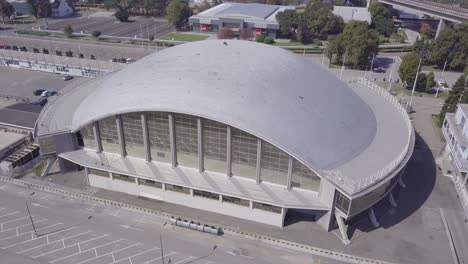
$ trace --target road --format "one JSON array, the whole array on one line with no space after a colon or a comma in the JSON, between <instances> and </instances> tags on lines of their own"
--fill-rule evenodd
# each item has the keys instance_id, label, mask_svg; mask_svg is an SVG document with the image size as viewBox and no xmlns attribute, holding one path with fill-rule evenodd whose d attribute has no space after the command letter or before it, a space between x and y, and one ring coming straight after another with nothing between
<instances>
[{"instance_id":1,"label":"road","mask_svg":"<svg viewBox=\"0 0 468 264\"><path fill-rule=\"evenodd\" d=\"M179 264L186 263L200 264L231 263L338 263L323 258L268 245L253 240L249 240L227 235L215 236L168 225L163 226L165 219L159 216L147 215L123 209L101 205L86 201L39 191L33 191L16 185L2 184L0 188L0 257L3 263L72 263L76 264L95 263L161 263L161 245L158 238L162 235L165 263ZM25 201L28 201L37 234L35 235L28 216Z\"/></svg>"}]
</instances>

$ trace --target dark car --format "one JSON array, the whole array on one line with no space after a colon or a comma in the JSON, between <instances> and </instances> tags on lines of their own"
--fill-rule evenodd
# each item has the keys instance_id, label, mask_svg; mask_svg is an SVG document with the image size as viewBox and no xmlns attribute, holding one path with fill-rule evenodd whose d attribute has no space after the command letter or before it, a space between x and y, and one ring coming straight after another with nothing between
<instances>
[{"instance_id":1,"label":"dark car","mask_svg":"<svg viewBox=\"0 0 468 264\"><path fill-rule=\"evenodd\" d=\"M36 96L39 96L46 90L42 89L38 89L36 90L32 93Z\"/></svg>"},{"instance_id":2,"label":"dark car","mask_svg":"<svg viewBox=\"0 0 468 264\"><path fill-rule=\"evenodd\" d=\"M68 75L66 76L65 77L64 75L63 80L66 81L73 79L73 77Z\"/></svg>"},{"instance_id":3,"label":"dark car","mask_svg":"<svg viewBox=\"0 0 468 264\"><path fill-rule=\"evenodd\" d=\"M41 93L42 98L43 97L47 97L56 95L58 93L55 91L46 91L48 90L44 91Z\"/></svg>"},{"instance_id":4,"label":"dark car","mask_svg":"<svg viewBox=\"0 0 468 264\"><path fill-rule=\"evenodd\" d=\"M380 73L385 73L385 69L381 67L376 67L378 68L374 68L373 71L373 72Z\"/></svg>"}]
</instances>

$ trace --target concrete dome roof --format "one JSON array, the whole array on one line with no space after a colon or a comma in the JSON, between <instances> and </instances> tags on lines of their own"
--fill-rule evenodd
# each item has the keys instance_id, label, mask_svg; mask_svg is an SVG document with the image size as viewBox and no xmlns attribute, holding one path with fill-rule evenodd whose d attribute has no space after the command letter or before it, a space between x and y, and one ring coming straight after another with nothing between
<instances>
[{"instance_id":1,"label":"concrete dome roof","mask_svg":"<svg viewBox=\"0 0 468 264\"><path fill-rule=\"evenodd\" d=\"M114 114L139 111L164 111L188 114L218 121L243 130L274 144L313 169L317 170L332 169L352 159L364 150L373 140L377 127L375 116L370 107L343 82L339 80L324 68L286 50L268 45L245 41L233 40L209 40L180 45L151 54L121 70L105 77L82 84L88 92L75 109L69 129L74 131L89 123Z\"/></svg>"}]
</instances>

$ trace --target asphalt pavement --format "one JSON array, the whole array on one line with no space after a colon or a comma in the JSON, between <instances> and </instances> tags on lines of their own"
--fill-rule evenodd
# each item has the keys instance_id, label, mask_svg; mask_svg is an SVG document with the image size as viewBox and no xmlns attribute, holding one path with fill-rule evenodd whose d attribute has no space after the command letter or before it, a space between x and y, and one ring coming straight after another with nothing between
<instances>
[{"instance_id":1,"label":"asphalt pavement","mask_svg":"<svg viewBox=\"0 0 468 264\"><path fill-rule=\"evenodd\" d=\"M169 224L164 225L166 219L152 214L145 214L121 208L44 192L9 184L1 183L0 188L0 255L3 263L54 263L58 264L121 263L139 264L148 263L163 263L162 255L166 263L177 264L256 263L339 263L324 258L261 243L251 240L228 235L216 236L173 226ZM27 211L26 201L31 212L33 225Z\"/></svg>"}]
</instances>

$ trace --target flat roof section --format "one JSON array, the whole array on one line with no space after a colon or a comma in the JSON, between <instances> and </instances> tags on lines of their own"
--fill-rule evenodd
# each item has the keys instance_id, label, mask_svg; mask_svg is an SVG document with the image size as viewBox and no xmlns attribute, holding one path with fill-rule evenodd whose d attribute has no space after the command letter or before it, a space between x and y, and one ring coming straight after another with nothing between
<instances>
[{"instance_id":1,"label":"flat roof section","mask_svg":"<svg viewBox=\"0 0 468 264\"><path fill-rule=\"evenodd\" d=\"M136 176L152 180L210 192L256 201L282 207L305 209L328 210L330 209L319 201L318 193L312 191L296 189L288 190L283 186L266 183L258 184L253 180L240 177L228 177L224 174L212 172L207 172L199 173L197 169L189 168L180 166L176 168L172 168L171 164L156 162L147 162L143 159L130 157L121 158L119 154L105 153L97 153L93 150L82 149L74 151L63 153L59 155L61 157L72 162L83 166L132 176Z\"/></svg>"},{"instance_id":2,"label":"flat roof section","mask_svg":"<svg viewBox=\"0 0 468 264\"><path fill-rule=\"evenodd\" d=\"M4 149L9 147L11 145L25 137L25 135L23 134L6 131L4 129L0 129L0 152Z\"/></svg>"}]
</instances>

